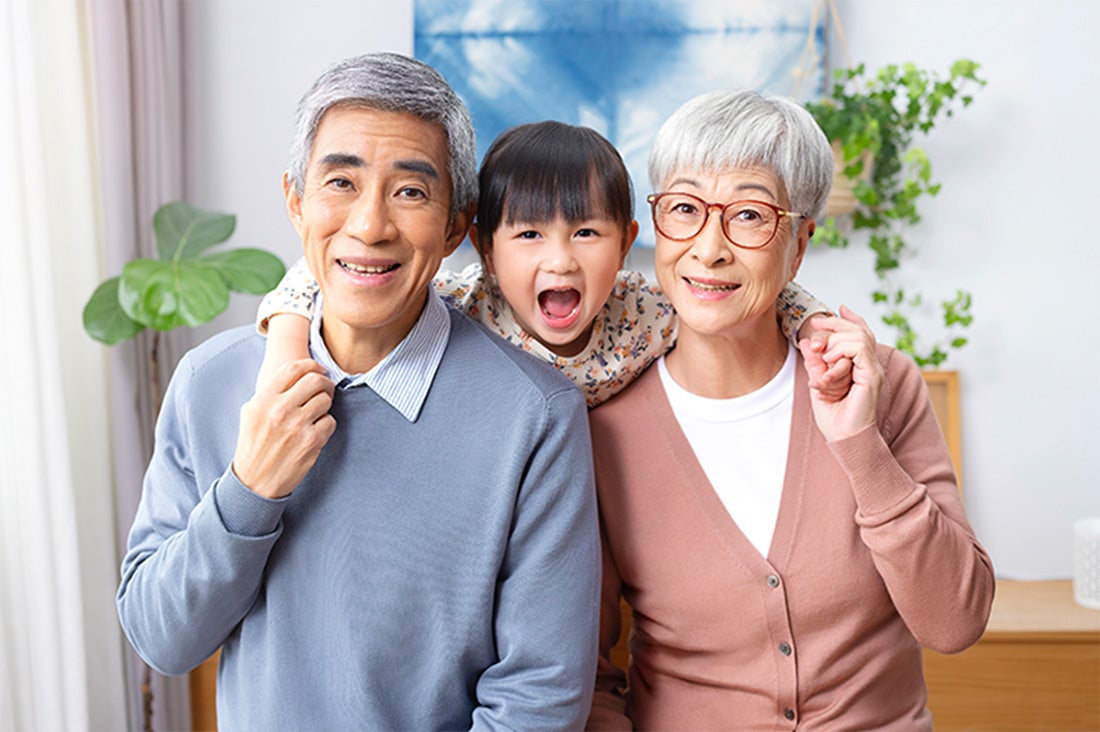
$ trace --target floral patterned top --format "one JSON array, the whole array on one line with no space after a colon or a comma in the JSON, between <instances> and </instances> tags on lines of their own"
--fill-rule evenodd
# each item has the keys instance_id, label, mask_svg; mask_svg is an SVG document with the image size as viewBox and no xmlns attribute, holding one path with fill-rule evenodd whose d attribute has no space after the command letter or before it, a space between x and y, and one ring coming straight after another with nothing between
<instances>
[{"instance_id":1,"label":"floral patterned top","mask_svg":"<svg viewBox=\"0 0 1100 732\"><path fill-rule=\"evenodd\" d=\"M509 342L560 369L581 388L590 408L610 399L640 375L651 363L670 349L675 342L677 321L674 310L657 285L648 283L640 273L622 270L606 303L596 317L588 345L578 356L559 357L521 328L499 290L493 277L485 274L480 264L472 264L459 273L441 271L432 282L436 291L447 304L463 312ZM268 319L275 314L290 313L311 318L318 286L303 259L299 259L286 274L278 287L264 297L257 314L257 330L266 335ZM830 311L826 306L793 281L781 292L776 305L784 335L794 343L801 324L812 314Z\"/></svg>"}]
</instances>

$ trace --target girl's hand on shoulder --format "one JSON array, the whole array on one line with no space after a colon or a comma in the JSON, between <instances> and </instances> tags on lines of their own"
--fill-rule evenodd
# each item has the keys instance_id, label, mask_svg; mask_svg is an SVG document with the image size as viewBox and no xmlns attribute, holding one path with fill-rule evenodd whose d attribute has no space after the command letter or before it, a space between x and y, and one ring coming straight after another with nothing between
<instances>
[{"instance_id":1,"label":"girl's hand on shoulder","mask_svg":"<svg viewBox=\"0 0 1100 732\"><path fill-rule=\"evenodd\" d=\"M840 358L828 364L822 357L828 345L828 341L832 331L821 325L837 318L821 313L815 313L806 320L799 332L803 337L799 340L798 345L806 363L810 386L819 397L827 401L835 401L846 397L852 383L852 363L850 358Z\"/></svg>"},{"instance_id":2,"label":"girl's hand on shoulder","mask_svg":"<svg viewBox=\"0 0 1100 732\"><path fill-rule=\"evenodd\" d=\"M840 317L818 318L815 323L818 333L815 339L804 339L798 343L803 356L811 390L811 402L817 424L828 442L850 437L875 424L877 403L885 373L875 353L876 342L873 334L862 318L845 306L840 307ZM846 372L850 375L850 384L843 394L834 386L838 375Z\"/></svg>"}]
</instances>

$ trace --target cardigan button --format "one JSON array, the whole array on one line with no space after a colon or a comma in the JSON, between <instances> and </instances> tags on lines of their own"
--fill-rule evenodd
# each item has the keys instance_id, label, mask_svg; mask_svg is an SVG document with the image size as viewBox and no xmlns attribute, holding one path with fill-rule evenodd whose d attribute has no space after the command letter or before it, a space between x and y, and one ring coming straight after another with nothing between
<instances>
[{"instance_id":1,"label":"cardigan button","mask_svg":"<svg viewBox=\"0 0 1100 732\"><path fill-rule=\"evenodd\" d=\"M770 588L777 588L780 583L780 579L777 575L773 574L767 577L767 582Z\"/></svg>"},{"instance_id":2,"label":"cardigan button","mask_svg":"<svg viewBox=\"0 0 1100 732\"><path fill-rule=\"evenodd\" d=\"M787 642L783 642L778 646L779 650L783 655L788 656L792 653L792 648Z\"/></svg>"},{"instance_id":3,"label":"cardigan button","mask_svg":"<svg viewBox=\"0 0 1100 732\"><path fill-rule=\"evenodd\" d=\"M784 716L787 720L792 721L795 719L795 713L792 709L788 708L784 712Z\"/></svg>"}]
</instances>

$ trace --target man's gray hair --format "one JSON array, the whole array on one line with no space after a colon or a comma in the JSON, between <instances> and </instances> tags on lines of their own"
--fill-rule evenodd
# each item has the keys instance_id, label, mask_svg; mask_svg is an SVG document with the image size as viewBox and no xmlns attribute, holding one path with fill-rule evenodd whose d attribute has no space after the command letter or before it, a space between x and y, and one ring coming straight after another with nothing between
<instances>
[{"instance_id":1,"label":"man's gray hair","mask_svg":"<svg viewBox=\"0 0 1100 732\"><path fill-rule=\"evenodd\" d=\"M758 165L771 169L785 185L792 211L817 218L823 210L832 184L833 160L829 142L820 127L803 106L793 99L776 96L766 97L754 91L716 91L699 96L687 102L674 112L659 130L649 156L649 174L654 191L660 191L672 174L701 170L713 174L744 166Z\"/></svg>"},{"instance_id":2,"label":"man's gray hair","mask_svg":"<svg viewBox=\"0 0 1100 732\"><path fill-rule=\"evenodd\" d=\"M333 106L344 105L407 113L440 125L446 133L449 151L449 171L452 183L451 216L475 203L478 197L475 132L466 105L440 74L427 64L399 54L382 52L363 55L341 61L327 68L299 101L288 175L298 194L302 195L308 159L323 115Z\"/></svg>"}]
</instances>

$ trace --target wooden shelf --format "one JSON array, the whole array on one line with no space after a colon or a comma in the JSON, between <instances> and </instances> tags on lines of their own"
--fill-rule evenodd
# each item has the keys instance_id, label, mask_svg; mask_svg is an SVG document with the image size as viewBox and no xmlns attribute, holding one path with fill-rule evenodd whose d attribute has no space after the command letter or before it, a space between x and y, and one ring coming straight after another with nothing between
<instances>
[{"instance_id":1,"label":"wooden shelf","mask_svg":"<svg viewBox=\"0 0 1100 732\"><path fill-rule=\"evenodd\" d=\"M1004 732L1019 730L1100 730L1100 611L1086 609L1073 602L1071 580L1029 582L999 580L990 621L980 642L961 654L948 656L925 650L925 675L929 690L929 705L937 731L984 730Z\"/></svg>"}]
</instances>

